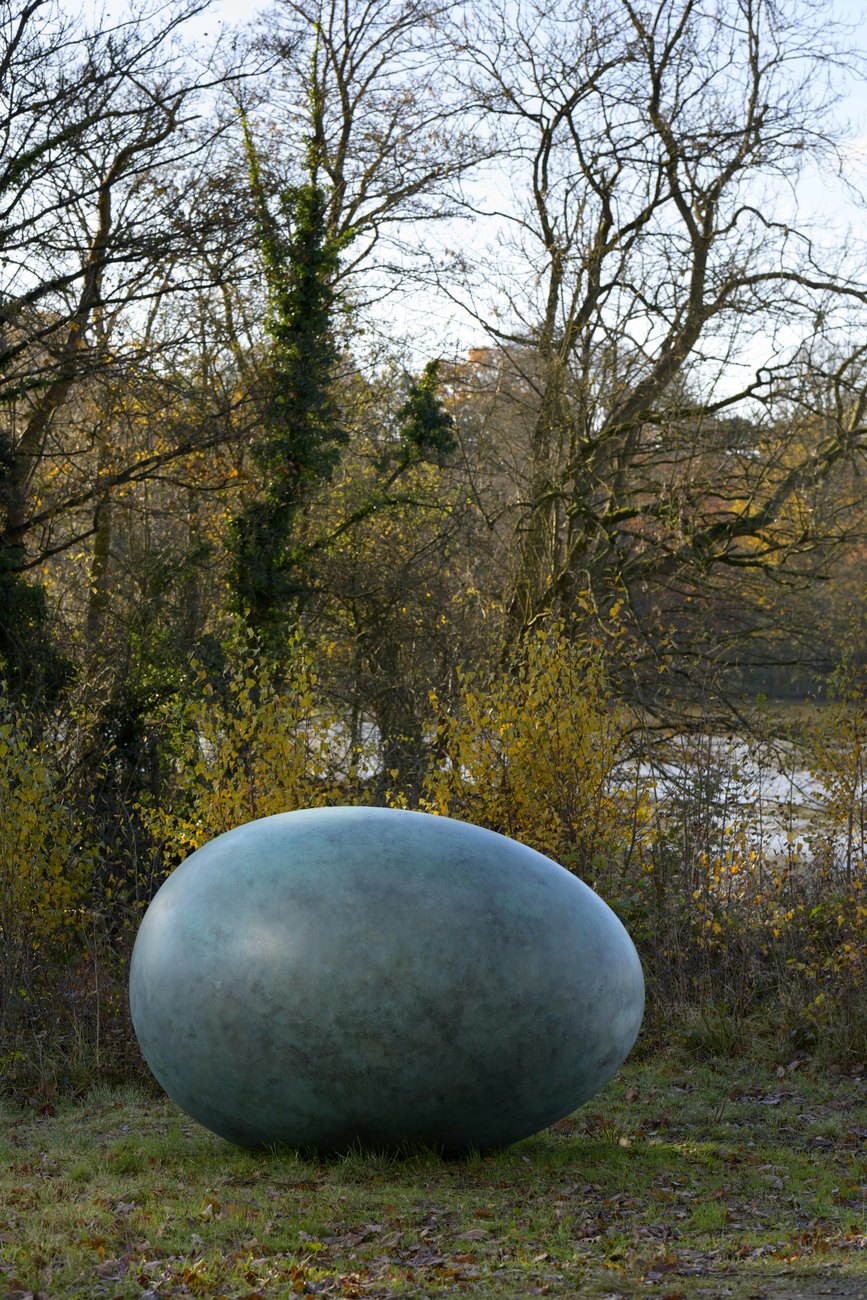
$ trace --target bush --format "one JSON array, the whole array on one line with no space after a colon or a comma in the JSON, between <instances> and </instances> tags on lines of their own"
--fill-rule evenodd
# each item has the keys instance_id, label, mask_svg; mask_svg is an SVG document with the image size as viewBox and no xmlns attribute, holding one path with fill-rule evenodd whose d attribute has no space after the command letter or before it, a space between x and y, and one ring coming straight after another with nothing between
<instances>
[{"instance_id":1,"label":"bush","mask_svg":"<svg viewBox=\"0 0 867 1300\"><path fill-rule=\"evenodd\" d=\"M0 703L0 960L0 1027L4 1043L0 1064L3 1076L16 1077L27 1072L29 1059L43 1051L37 1036L45 1037L49 1004L55 1013L53 994L59 976L65 977L86 950L85 934L88 924L89 889L98 857L84 813L77 807L66 776L55 757L50 741L37 735L35 720L3 699Z\"/></svg>"},{"instance_id":2,"label":"bush","mask_svg":"<svg viewBox=\"0 0 867 1300\"><path fill-rule=\"evenodd\" d=\"M624 918L641 949L650 988L652 1026L662 1035L683 1015L690 1024L689 1040L727 1041L731 1049L753 1047L760 1023L770 1049L779 1054L808 1048L855 1060L867 1052L867 1022L862 995L867 938L867 872L863 855L852 853L853 787L841 795L839 774L852 772L853 721L823 707L800 727L796 745L789 739L785 752L791 765L806 768L819 781L807 810L793 781L778 814L775 834L768 835L760 792L779 777L766 737L758 734L747 742L713 745L704 736L681 742L674 769L681 774L656 791L654 834L646 839L647 855Z\"/></svg>"},{"instance_id":3,"label":"bush","mask_svg":"<svg viewBox=\"0 0 867 1300\"><path fill-rule=\"evenodd\" d=\"M508 667L485 677L462 674L457 708L446 714L434 696L435 726L432 761L425 780L422 807L485 826L524 842L611 891L629 871L645 830L647 809L629 785L618 781L618 768L629 735L630 717L613 699L607 682L603 656L596 646L568 639L560 628L537 632Z\"/></svg>"},{"instance_id":4,"label":"bush","mask_svg":"<svg viewBox=\"0 0 867 1300\"><path fill-rule=\"evenodd\" d=\"M220 679L214 680L202 666L194 664L186 698L175 700L163 718L164 749L170 755L169 772L159 803L147 805L140 811L168 868L216 836L250 820L300 808L359 801L363 796L357 777L357 754L348 753L340 718L321 698L314 668L299 636L288 645L286 661L277 667L249 645Z\"/></svg>"}]
</instances>

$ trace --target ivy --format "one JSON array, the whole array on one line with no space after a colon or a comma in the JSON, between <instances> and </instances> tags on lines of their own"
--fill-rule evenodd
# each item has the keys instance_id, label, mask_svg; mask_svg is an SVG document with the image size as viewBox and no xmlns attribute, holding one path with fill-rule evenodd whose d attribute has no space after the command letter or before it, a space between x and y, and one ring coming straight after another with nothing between
<instances>
[{"instance_id":1,"label":"ivy","mask_svg":"<svg viewBox=\"0 0 867 1300\"><path fill-rule=\"evenodd\" d=\"M315 89L310 89L311 126L301 184L287 187L280 196L280 220L271 210L252 133L246 119L243 126L250 181L268 297L265 326L271 342L262 436L252 448L252 460L260 476L259 494L237 515L231 527L235 603L266 645L283 638L311 583L309 568L293 540L297 518L318 485L331 480L347 437L334 396L334 374L337 358L333 326L340 255L350 236L334 237L329 229L329 193L320 180L323 105ZM316 87L315 65L310 86Z\"/></svg>"},{"instance_id":2,"label":"ivy","mask_svg":"<svg viewBox=\"0 0 867 1300\"><path fill-rule=\"evenodd\" d=\"M411 385L407 399L398 412L397 416L401 439L407 455L414 459L430 459L441 465L456 448L455 422L438 397L438 382L439 360L432 360L427 363L420 378Z\"/></svg>"}]
</instances>

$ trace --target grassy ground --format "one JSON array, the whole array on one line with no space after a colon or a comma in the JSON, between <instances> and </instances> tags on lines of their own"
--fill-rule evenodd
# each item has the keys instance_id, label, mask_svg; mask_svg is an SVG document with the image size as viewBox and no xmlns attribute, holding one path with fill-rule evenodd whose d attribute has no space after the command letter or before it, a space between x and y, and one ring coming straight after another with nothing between
<instances>
[{"instance_id":1,"label":"grassy ground","mask_svg":"<svg viewBox=\"0 0 867 1300\"><path fill-rule=\"evenodd\" d=\"M399 1160L358 1154L326 1162L302 1160L292 1153L245 1153L210 1135L167 1103L134 1093L95 1092L81 1102L5 1111L0 1147L0 1297L72 1298L279 1297L298 1294L346 1297L435 1296L454 1293L510 1297L540 1295L698 1297L867 1297L867 1119L864 1072L823 1073L804 1062L772 1067L728 1061L698 1062L674 1055L630 1063L598 1098L555 1127L504 1152L444 1161L428 1152Z\"/></svg>"}]
</instances>

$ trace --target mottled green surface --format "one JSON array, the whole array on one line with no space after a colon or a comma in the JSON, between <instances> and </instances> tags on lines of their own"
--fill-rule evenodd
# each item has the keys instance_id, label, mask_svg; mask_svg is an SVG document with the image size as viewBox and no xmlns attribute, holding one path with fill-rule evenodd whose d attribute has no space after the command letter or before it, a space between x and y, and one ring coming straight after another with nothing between
<instances>
[{"instance_id":1,"label":"mottled green surface","mask_svg":"<svg viewBox=\"0 0 867 1300\"><path fill-rule=\"evenodd\" d=\"M501 1145L530 1134L574 1110L615 1072L635 1041L643 1010L643 980L635 949L616 916L588 887L541 855L503 836L453 820L397 810L340 808L299 811L253 822L221 836L192 855L163 885L143 920L133 956L130 993L133 1022L147 1063L171 1097L204 1125L242 1146L274 1142L341 1149L355 1141L379 1145L421 1141L449 1148Z\"/></svg>"}]
</instances>

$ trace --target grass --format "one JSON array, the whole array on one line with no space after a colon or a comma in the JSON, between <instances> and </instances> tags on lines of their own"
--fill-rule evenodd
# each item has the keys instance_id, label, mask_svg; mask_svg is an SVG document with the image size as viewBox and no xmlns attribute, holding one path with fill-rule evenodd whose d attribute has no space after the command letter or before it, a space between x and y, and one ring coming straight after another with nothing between
<instances>
[{"instance_id":1,"label":"grass","mask_svg":"<svg viewBox=\"0 0 867 1300\"><path fill-rule=\"evenodd\" d=\"M252 1153L232 1147L199 1127L168 1102L131 1091L96 1090L80 1101L27 1109L6 1106L0 1140L0 1297L105 1300L185 1296L242 1299L310 1295L344 1297L523 1296L534 1295L712 1297L867 1296L867 1220L863 1070L831 1075L805 1062L784 1069L724 1059L702 1062L673 1054L630 1063L603 1093L566 1121L503 1152L443 1160L435 1152L415 1151L398 1158L357 1152L323 1162L285 1151Z\"/></svg>"}]
</instances>

